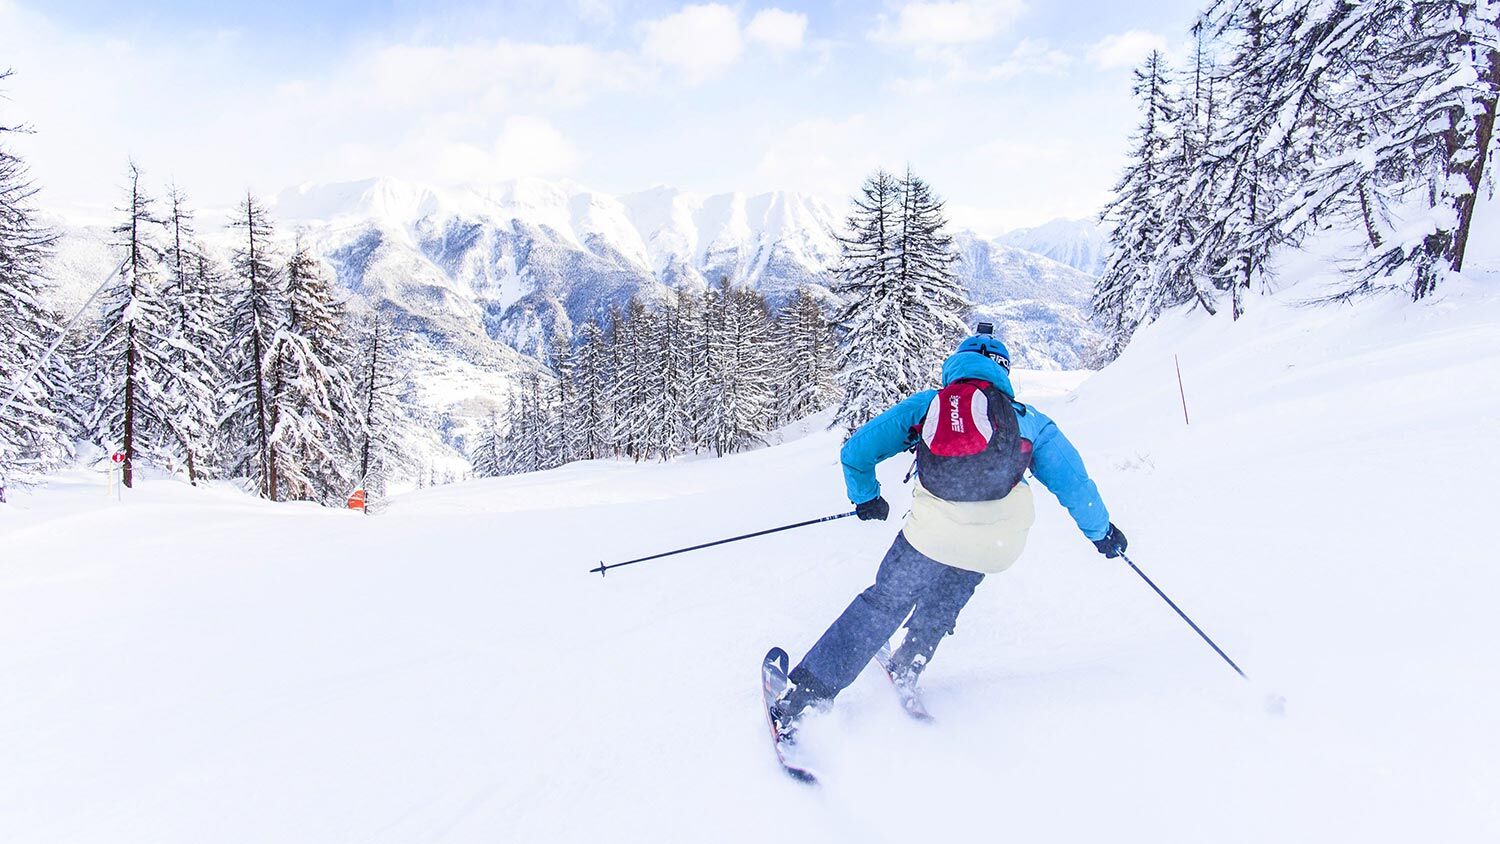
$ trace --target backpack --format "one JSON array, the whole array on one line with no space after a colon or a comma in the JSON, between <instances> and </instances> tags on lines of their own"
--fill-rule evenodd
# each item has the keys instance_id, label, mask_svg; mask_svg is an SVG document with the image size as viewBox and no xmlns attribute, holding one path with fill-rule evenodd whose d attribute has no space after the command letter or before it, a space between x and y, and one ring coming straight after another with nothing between
<instances>
[{"instance_id":1,"label":"backpack","mask_svg":"<svg viewBox=\"0 0 1500 844\"><path fill-rule=\"evenodd\" d=\"M1017 416L1018 408L1024 414L1024 406L1016 405L1008 395L990 383L975 379L962 379L941 389L929 405L916 444L916 471L924 488L942 500L961 502L1001 500L1020 482L1032 459L1032 443L1021 436Z\"/></svg>"}]
</instances>

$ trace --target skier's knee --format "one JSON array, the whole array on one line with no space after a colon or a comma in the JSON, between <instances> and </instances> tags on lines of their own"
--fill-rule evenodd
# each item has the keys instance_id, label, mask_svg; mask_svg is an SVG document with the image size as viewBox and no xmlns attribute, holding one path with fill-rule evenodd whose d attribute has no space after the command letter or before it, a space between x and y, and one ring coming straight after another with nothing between
<instances>
[{"instance_id":1,"label":"skier's knee","mask_svg":"<svg viewBox=\"0 0 1500 844\"><path fill-rule=\"evenodd\" d=\"M861 593L860 598L873 608L883 613L903 613L911 608L915 599L911 596L900 594L878 583L871 586Z\"/></svg>"}]
</instances>

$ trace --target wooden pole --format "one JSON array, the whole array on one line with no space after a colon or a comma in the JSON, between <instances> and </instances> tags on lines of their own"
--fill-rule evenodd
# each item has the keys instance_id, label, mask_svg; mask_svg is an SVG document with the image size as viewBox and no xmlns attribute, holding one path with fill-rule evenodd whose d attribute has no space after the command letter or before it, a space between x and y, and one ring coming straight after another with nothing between
<instances>
[{"instance_id":1,"label":"wooden pole","mask_svg":"<svg viewBox=\"0 0 1500 844\"><path fill-rule=\"evenodd\" d=\"M1176 370L1180 396L1184 413L1184 418L1185 424L1190 424L1186 402L1185 395L1178 357L1174 353L1174 364Z\"/></svg>"}]
</instances>

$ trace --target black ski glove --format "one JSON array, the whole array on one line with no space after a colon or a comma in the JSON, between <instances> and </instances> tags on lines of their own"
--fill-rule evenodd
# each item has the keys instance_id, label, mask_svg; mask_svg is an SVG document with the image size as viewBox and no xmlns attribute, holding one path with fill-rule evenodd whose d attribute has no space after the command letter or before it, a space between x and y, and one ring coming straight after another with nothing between
<instances>
[{"instance_id":1,"label":"black ski glove","mask_svg":"<svg viewBox=\"0 0 1500 844\"><path fill-rule=\"evenodd\" d=\"M856 505L856 515L861 520L885 520L889 515L890 507L883 497L879 496L873 499Z\"/></svg>"},{"instance_id":2,"label":"black ski glove","mask_svg":"<svg viewBox=\"0 0 1500 844\"><path fill-rule=\"evenodd\" d=\"M1111 522L1106 536L1094 542L1096 549L1107 558L1112 558L1123 555L1127 548L1128 543L1126 536Z\"/></svg>"}]
</instances>

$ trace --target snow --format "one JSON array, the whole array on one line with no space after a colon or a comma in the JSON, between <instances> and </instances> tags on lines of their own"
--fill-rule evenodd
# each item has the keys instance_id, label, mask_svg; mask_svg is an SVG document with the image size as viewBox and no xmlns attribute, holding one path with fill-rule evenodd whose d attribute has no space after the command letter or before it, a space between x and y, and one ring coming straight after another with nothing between
<instances>
[{"instance_id":1,"label":"snow","mask_svg":"<svg viewBox=\"0 0 1500 844\"><path fill-rule=\"evenodd\" d=\"M1017 373L1020 396L1050 414L1082 450L1138 562L1251 676L1242 682L1121 563L1100 559L1047 494L1023 561L984 583L924 680L933 726L907 720L878 672L868 672L802 734L824 785L812 790L779 774L758 708L757 661L775 643L799 657L871 576L897 525L845 520L589 576L593 566L845 510L835 434L820 430L761 451L660 465L599 461L533 475L452 485L398 496L377 516L255 501L224 485L201 490L158 478L112 502L101 475L78 472L0 506L0 818L6 842L515 841L891 841L1494 841L1500 834L1500 731L1493 713L1500 683L1491 483L1500 471L1500 298L1492 281L1448 283L1430 305L1390 297L1342 307L1294 307L1305 291L1257 301L1241 322L1181 312L1142 330L1118 362L1098 373ZM895 513L906 509L905 459L890 460L880 472ZM1183 425L1175 365L1180 361L1192 425Z\"/></svg>"}]
</instances>

